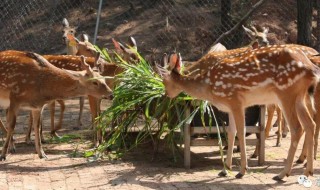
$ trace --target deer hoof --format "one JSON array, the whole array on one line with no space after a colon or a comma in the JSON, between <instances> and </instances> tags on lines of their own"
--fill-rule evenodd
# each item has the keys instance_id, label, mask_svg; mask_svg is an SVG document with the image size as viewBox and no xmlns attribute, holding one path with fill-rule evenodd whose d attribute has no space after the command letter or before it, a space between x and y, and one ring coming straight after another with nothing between
<instances>
[{"instance_id":1,"label":"deer hoof","mask_svg":"<svg viewBox=\"0 0 320 190\"><path fill-rule=\"evenodd\" d=\"M217 175L220 177L226 177L228 175L227 172L223 171L222 171Z\"/></svg>"},{"instance_id":2,"label":"deer hoof","mask_svg":"<svg viewBox=\"0 0 320 190\"><path fill-rule=\"evenodd\" d=\"M276 146L277 147L281 147L281 143L277 143Z\"/></svg>"},{"instance_id":3,"label":"deer hoof","mask_svg":"<svg viewBox=\"0 0 320 190\"><path fill-rule=\"evenodd\" d=\"M276 176L272 178L274 180L278 182L283 182L282 178L278 177L280 176Z\"/></svg>"},{"instance_id":4,"label":"deer hoof","mask_svg":"<svg viewBox=\"0 0 320 190\"><path fill-rule=\"evenodd\" d=\"M42 159L47 159L48 158L45 153L43 153L39 155L39 158Z\"/></svg>"},{"instance_id":5,"label":"deer hoof","mask_svg":"<svg viewBox=\"0 0 320 190\"><path fill-rule=\"evenodd\" d=\"M241 174L240 172L235 176L237 179L241 179L244 175L245 174Z\"/></svg>"},{"instance_id":6,"label":"deer hoof","mask_svg":"<svg viewBox=\"0 0 320 190\"><path fill-rule=\"evenodd\" d=\"M80 130L80 127L76 126L72 128L74 129L72 130Z\"/></svg>"},{"instance_id":7,"label":"deer hoof","mask_svg":"<svg viewBox=\"0 0 320 190\"><path fill-rule=\"evenodd\" d=\"M11 147L9 150L10 153L15 153L16 152L16 148L15 147Z\"/></svg>"},{"instance_id":8,"label":"deer hoof","mask_svg":"<svg viewBox=\"0 0 320 190\"><path fill-rule=\"evenodd\" d=\"M301 164L305 161L303 160L301 160L299 158L296 162L297 164Z\"/></svg>"},{"instance_id":9,"label":"deer hoof","mask_svg":"<svg viewBox=\"0 0 320 190\"><path fill-rule=\"evenodd\" d=\"M6 156L0 156L0 161L5 161L6 160Z\"/></svg>"},{"instance_id":10,"label":"deer hoof","mask_svg":"<svg viewBox=\"0 0 320 190\"><path fill-rule=\"evenodd\" d=\"M255 154L254 154L250 157L252 158L256 158L259 157Z\"/></svg>"},{"instance_id":11,"label":"deer hoof","mask_svg":"<svg viewBox=\"0 0 320 190\"><path fill-rule=\"evenodd\" d=\"M32 139L27 139L25 140L26 144L31 145L34 143L30 140Z\"/></svg>"},{"instance_id":12,"label":"deer hoof","mask_svg":"<svg viewBox=\"0 0 320 190\"><path fill-rule=\"evenodd\" d=\"M286 138L287 136L287 134L282 134L282 138Z\"/></svg>"},{"instance_id":13,"label":"deer hoof","mask_svg":"<svg viewBox=\"0 0 320 190\"><path fill-rule=\"evenodd\" d=\"M61 139L60 138L62 137L60 136L55 132L57 131L51 131L51 136L57 138Z\"/></svg>"}]
</instances>

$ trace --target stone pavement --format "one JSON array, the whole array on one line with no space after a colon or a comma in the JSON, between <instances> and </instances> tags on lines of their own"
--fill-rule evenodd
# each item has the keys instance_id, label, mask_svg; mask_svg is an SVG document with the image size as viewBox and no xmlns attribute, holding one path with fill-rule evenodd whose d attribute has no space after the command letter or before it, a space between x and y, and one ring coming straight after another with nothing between
<instances>
[{"instance_id":1,"label":"stone pavement","mask_svg":"<svg viewBox=\"0 0 320 190\"><path fill-rule=\"evenodd\" d=\"M80 131L73 131L72 128L76 122L78 105L78 99L68 101L64 123L64 128L59 134L78 134L82 138L76 138L68 143L47 143L43 146L49 159L39 159L35 153L35 149L33 145L27 145L24 141L24 129L27 125L27 119L26 112L22 112L18 119L16 139L17 145L17 152L8 156L6 161L0 163L0 190L13 189L11 190L21 189L132 189L136 190L141 189L165 189L174 190L201 189L205 190L244 189L260 190L265 189L307 189L297 183L297 177L303 173L303 165L294 165L292 175L284 179L284 183L278 183L272 180L273 176L280 172L284 164L290 140L288 137L283 140L282 147L274 147L276 140L275 134L266 141L266 162L264 166L257 166L257 159L248 159L249 163L249 173L242 179L235 179L234 176L237 173L240 160L240 154L235 152L233 162L234 166L233 171L230 177L222 178L218 177L218 173L222 168L218 151L218 147L192 147L192 168L188 170L184 169L182 161L175 164L172 162L173 158L164 151L160 151L157 156L152 162L152 149L151 145L145 144L126 155L123 159L114 161L101 161L91 162L81 156L81 154L86 149L90 148L90 117L88 111L88 105L86 105L85 112L84 125ZM320 175L319 161L315 161L315 167L314 176L310 178L314 183ZM47 112L45 112L45 131L49 130ZM254 147L248 147L248 155L253 153ZM320 189L314 184L311 189ZM300 154L301 146L300 146L296 155ZM3 142L0 134L0 147Z\"/></svg>"}]
</instances>

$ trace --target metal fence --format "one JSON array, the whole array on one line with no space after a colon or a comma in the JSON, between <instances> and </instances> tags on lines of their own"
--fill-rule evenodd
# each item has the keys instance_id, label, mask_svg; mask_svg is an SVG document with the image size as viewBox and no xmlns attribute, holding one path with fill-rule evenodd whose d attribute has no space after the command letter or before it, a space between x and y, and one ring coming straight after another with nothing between
<instances>
[{"instance_id":1,"label":"metal fence","mask_svg":"<svg viewBox=\"0 0 320 190\"><path fill-rule=\"evenodd\" d=\"M158 54L175 50L181 52L185 59L195 59L202 55L220 35L228 30L240 20L252 7L259 0L232 0L231 8L221 4L222 0L107 0L103 0L101 15L96 45L112 49L111 37L125 42L129 35L136 38L139 50L143 55ZM43 54L62 53L64 48L62 37L62 19L67 18L71 25L78 25L78 33L84 32L93 37L96 22L99 0L1 0L0 5L0 50L11 49L34 51ZM272 43L294 43L296 39L296 0L268 0L247 20L247 24L252 23L256 25L269 27L269 38ZM241 28L233 34L228 36L221 42L229 48L234 48L242 46L249 42ZM229 9L224 11L223 7Z\"/></svg>"}]
</instances>

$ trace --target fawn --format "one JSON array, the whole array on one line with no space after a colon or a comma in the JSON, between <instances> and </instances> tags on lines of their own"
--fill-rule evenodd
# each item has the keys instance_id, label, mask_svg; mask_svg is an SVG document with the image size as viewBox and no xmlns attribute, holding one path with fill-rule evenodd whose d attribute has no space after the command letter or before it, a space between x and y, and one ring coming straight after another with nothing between
<instances>
[{"instance_id":1,"label":"fawn","mask_svg":"<svg viewBox=\"0 0 320 190\"><path fill-rule=\"evenodd\" d=\"M107 86L104 80L100 79L101 75L97 72L93 71L85 61L85 57L81 57L82 66L85 71L73 71L60 69L52 65L43 57L35 53L8 50L6 51L0 52L0 70L2 74L0 77L0 97L1 107L8 109L7 116L6 140L3 147L0 160L5 160L7 151L10 143L10 150L14 152L15 148L12 139L15 126L16 118L19 109L24 109L31 110L32 114L33 127L35 132L35 146L39 158L45 158L46 156L42 148L40 137L39 123L42 109L44 105L58 99L62 99L80 96L90 95L99 98L104 96L108 96L112 93L111 89Z\"/></svg>"},{"instance_id":2,"label":"fawn","mask_svg":"<svg viewBox=\"0 0 320 190\"><path fill-rule=\"evenodd\" d=\"M183 91L192 96L199 99L208 101L221 110L229 113L228 142L228 147L226 163L227 168L231 168L235 134L237 134L240 143L241 155L241 170L235 177L240 178L246 173L247 167L247 160L245 138L244 115L244 109L249 106L253 105L270 104L275 103L280 105L289 124L292 133L290 146L286 165L282 172L272 179L279 180L290 174L294 157L298 143L303 132L302 125L306 132L307 154L307 167L304 174L308 176L313 174L313 139L315 124L310 116L308 108L312 105L311 100L312 90L317 85L320 75L320 69L310 61L304 52L295 46L277 45L263 47L242 53L238 53L223 59L213 54L206 55L197 61L200 70L197 74L187 75L181 75L180 70L182 61L180 55L173 54L168 58L171 72L161 68L159 70L162 76L165 87L166 95L173 98ZM225 176L227 171L221 171L219 175ZM286 96L290 93L290 97Z\"/></svg>"},{"instance_id":3,"label":"fawn","mask_svg":"<svg viewBox=\"0 0 320 190\"><path fill-rule=\"evenodd\" d=\"M113 90L114 83L113 77L124 70L114 63L110 63L106 61L100 57L100 53L96 51L93 45L89 41L85 34L82 42L76 38L68 38L76 42L77 53L82 55L87 56L86 61L92 68L97 67L101 75L110 77L105 79L108 86ZM71 70L78 71L82 70L81 64L81 60L79 56L65 55L43 55L50 63L59 68ZM55 103L54 101L49 104L50 111L51 115L51 135L58 136L56 131L60 129L62 125L63 114L64 110L64 100L56 100L61 106L60 116L58 124L55 127L54 120L54 111ZM94 122L100 111L100 102L95 98L89 95L88 97L90 109L92 117L92 121ZM134 52L123 51L121 55L123 55L125 61L136 60L136 53ZM94 143L96 147L102 140L101 134L102 132L98 130L95 136ZM26 137L26 141L30 143L31 124L30 122ZM95 129L95 122L93 125ZM130 38L134 41L134 38Z\"/></svg>"}]
</instances>

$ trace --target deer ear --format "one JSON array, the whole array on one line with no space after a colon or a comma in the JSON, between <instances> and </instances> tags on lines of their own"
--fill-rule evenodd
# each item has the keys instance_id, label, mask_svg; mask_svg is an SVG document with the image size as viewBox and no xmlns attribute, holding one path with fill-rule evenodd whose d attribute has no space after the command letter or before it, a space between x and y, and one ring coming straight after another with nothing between
<instances>
[{"instance_id":1,"label":"deer ear","mask_svg":"<svg viewBox=\"0 0 320 190\"><path fill-rule=\"evenodd\" d=\"M65 18L64 17L62 23L64 28L65 27L69 27L69 23L67 19Z\"/></svg>"},{"instance_id":2,"label":"deer ear","mask_svg":"<svg viewBox=\"0 0 320 190\"><path fill-rule=\"evenodd\" d=\"M94 67L97 67L98 68L100 56L101 55L100 52L97 52L96 56L95 57Z\"/></svg>"},{"instance_id":3,"label":"deer ear","mask_svg":"<svg viewBox=\"0 0 320 190\"><path fill-rule=\"evenodd\" d=\"M253 41L252 48L252 49L256 49L259 48L259 44L256 40L254 43Z\"/></svg>"},{"instance_id":4,"label":"deer ear","mask_svg":"<svg viewBox=\"0 0 320 190\"><path fill-rule=\"evenodd\" d=\"M86 34L82 34L80 39L81 39L82 42L89 42L89 36Z\"/></svg>"},{"instance_id":5,"label":"deer ear","mask_svg":"<svg viewBox=\"0 0 320 190\"><path fill-rule=\"evenodd\" d=\"M136 50L137 50L136 40L131 36L130 35L128 42L129 42L129 46L130 46Z\"/></svg>"},{"instance_id":6,"label":"deer ear","mask_svg":"<svg viewBox=\"0 0 320 190\"><path fill-rule=\"evenodd\" d=\"M120 42L116 41L113 37L112 39L113 43L116 50L121 52L125 51L125 48Z\"/></svg>"},{"instance_id":7,"label":"deer ear","mask_svg":"<svg viewBox=\"0 0 320 190\"><path fill-rule=\"evenodd\" d=\"M171 54L169 60L169 66L170 70L174 70L178 72L179 74L181 69L182 63L180 54L174 53L175 54Z\"/></svg>"},{"instance_id":8,"label":"deer ear","mask_svg":"<svg viewBox=\"0 0 320 190\"><path fill-rule=\"evenodd\" d=\"M263 32L264 34L268 34L269 30L269 28L267 27L263 27Z\"/></svg>"},{"instance_id":9,"label":"deer ear","mask_svg":"<svg viewBox=\"0 0 320 190\"><path fill-rule=\"evenodd\" d=\"M88 77L93 77L93 71L90 66L86 63L85 58L84 56L81 56L81 61L82 65L81 65L83 70L86 70L86 73L90 76Z\"/></svg>"},{"instance_id":10,"label":"deer ear","mask_svg":"<svg viewBox=\"0 0 320 190\"><path fill-rule=\"evenodd\" d=\"M168 57L167 53L164 53L161 59L160 66L164 68L167 68L168 66Z\"/></svg>"},{"instance_id":11,"label":"deer ear","mask_svg":"<svg viewBox=\"0 0 320 190\"><path fill-rule=\"evenodd\" d=\"M251 39L255 36L255 32L254 32L248 28L246 28L243 24L242 26L245 32Z\"/></svg>"},{"instance_id":12,"label":"deer ear","mask_svg":"<svg viewBox=\"0 0 320 190\"><path fill-rule=\"evenodd\" d=\"M180 73L182 66L182 58L179 52L178 55L176 62L175 69L178 73Z\"/></svg>"}]
</instances>

